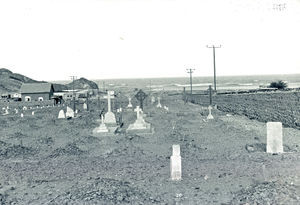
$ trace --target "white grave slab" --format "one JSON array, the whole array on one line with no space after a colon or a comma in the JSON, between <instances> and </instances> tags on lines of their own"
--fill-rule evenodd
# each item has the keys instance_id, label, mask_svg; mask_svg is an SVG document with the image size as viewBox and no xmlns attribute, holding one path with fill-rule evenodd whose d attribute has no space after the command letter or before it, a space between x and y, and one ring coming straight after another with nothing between
<instances>
[{"instance_id":1,"label":"white grave slab","mask_svg":"<svg viewBox=\"0 0 300 205\"><path fill-rule=\"evenodd\" d=\"M94 133L105 133L109 132L109 131L104 122L104 119L102 114L101 116L101 121L100 126L94 129L93 132Z\"/></svg>"},{"instance_id":2,"label":"white grave slab","mask_svg":"<svg viewBox=\"0 0 300 205\"><path fill-rule=\"evenodd\" d=\"M170 159L170 166L171 176L171 180L181 180L182 176L181 163L180 149L180 145L173 145L172 148L173 149L171 158Z\"/></svg>"},{"instance_id":3,"label":"white grave slab","mask_svg":"<svg viewBox=\"0 0 300 205\"><path fill-rule=\"evenodd\" d=\"M65 110L60 110L59 112L58 119L64 119L66 117L64 111Z\"/></svg>"},{"instance_id":4,"label":"white grave slab","mask_svg":"<svg viewBox=\"0 0 300 205\"><path fill-rule=\"evenodd\" d=\"M266 146L267 153L283 153L283 140L282 127L282 123L280 122L267 122L267 148Z\"/></svg>"},{"instance_id":5,"label":"white grave slab","mask_svg":"<svg viewBox=\"0 0 300 205\"><path fill-rule=\"evenodd\" d=\"M35 114L34 110L33 112L32 110L32 116L36 115Z\"/></svg>"},{"instance_id":6,"label":"white grave slab","mask_svg":"<svg viewBox=\"0 0 300 205\"><path fill-rule=\"evenodd\" d=\"M71 108L67 106L67 108L66 117L69 118L69 117L74 118L74 112L72 108L71 110Z\"/></svg>"},{"instance_id":7,"label":"white grave slab","mask_svg":"<svg viewBox=\"0 0 300 205\"><path fill-rule=\"evenodd\" d=\"M107 91L107 96L104 96L104 99L105 97L108 101L108 111L105 115L105 116L104 120L105 124L116 124L116 119L114 114L111 110L111 99L115 98L114 97L114 91Z\"/></svg>"},{"instance_id":8,"label":"white grave slab","mask_svg":"<svg viewBox=\"0 0 300 205\"><path fill-rule=\"evenodd\" d=\"M18 109L15 109L15 113L18 114Z\"/></svg>"},{"instance_id":9,"label":"white grave slab","mask_svg":"<svg viewBox=\"0 0 300 205\"><path fill-rule=\"evenodd\" d=\"M87 104L85 102L83 105L83 109L86 110L87 110Z\"/></svg>"},{"instance_id":10,"label":"white grave slab","mask_svg":"<svg viewBox=\"0 0 300 205\"><path fill-rule=\"evenodd\" d=\"M211 113L212 107L210 106L208 107L209 113L207 117L207 119L214 119L213 115Z\"/></svg>"},{"instance_id":11,"label":"white grave slab","mask_svg":"<svg viewBox=\"0 0 300 205\"><path fill-rule=\"evenodd\" d=\"M25 117L24 116L23 112L22 114L21 112L21 118Z\"/></svg>"}]
</instances>

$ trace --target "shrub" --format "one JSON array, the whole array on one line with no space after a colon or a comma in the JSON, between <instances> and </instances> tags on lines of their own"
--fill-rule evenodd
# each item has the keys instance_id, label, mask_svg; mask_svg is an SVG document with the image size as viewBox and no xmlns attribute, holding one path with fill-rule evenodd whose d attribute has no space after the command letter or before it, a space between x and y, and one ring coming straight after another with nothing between
<instances>
[{"instance_id":1,"label":"shrub","mask_svg":"<svg viewBox=\"0 0 300 205\"><path fill-rule=\"evenodd\" d=\"M270 83L269 88L276 88L281 90L282 89L286 89L288 86L289 85L285 82L281 80L277 81L275 81Z\"/></svg>"}]
</instances>

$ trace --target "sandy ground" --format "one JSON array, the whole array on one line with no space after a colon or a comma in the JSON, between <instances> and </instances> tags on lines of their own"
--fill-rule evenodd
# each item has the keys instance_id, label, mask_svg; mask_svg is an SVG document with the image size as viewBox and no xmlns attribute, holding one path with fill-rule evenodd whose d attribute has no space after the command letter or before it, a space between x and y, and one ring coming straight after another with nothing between
<instances>
[{"instance_id":1,"label":"sandy ground","mask_svg":"<svg viewBox=\"0 0 300 205\"><path fill-rule=\"evenodd\" d=\"M8 116L0 116L0 204L162 204L300 204L300 130L289 128L283 128L285 154L274 155L265 153L266 139L266 124L237 115L228 116L224 112L213 110L214 120L209 121L205 120L208 113L206 108L189 103L184 104L180 96L165 97L163 103L169 107L169 112L149 104L144 109L147 114L146 121L151 123L155 130L154 134L127 135L124 131L135 119L136 113L124 111L123 115L124 127L118 134L96 137L92 136L92 130L98 126L98 112L80 112L80 117L70 120L56 119L60 108L48 108L37 110L35 116L31 116L31 111L26 112L24 119L12 114ZM170 180L170 159L172 144L180 144L182 160L182 180L175 182Z\"/></svg>"}]
</instances>

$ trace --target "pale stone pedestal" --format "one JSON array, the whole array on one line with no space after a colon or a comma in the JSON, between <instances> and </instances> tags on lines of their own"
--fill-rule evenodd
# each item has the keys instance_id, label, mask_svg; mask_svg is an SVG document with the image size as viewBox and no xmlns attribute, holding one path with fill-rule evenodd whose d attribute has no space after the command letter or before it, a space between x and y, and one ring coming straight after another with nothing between
<instances>
[{"instance_id":1,"label":"pale stone pedestal","mask_svg":"<svg viewBox=\"0 0 300 205\"><path fill-rule=\"evenodd\" d=\"M105 114L104 123L107 124L116 124L116 120L115 115L113 112L108 112Z\"/></svg>"},{"instance_id":2,"label":"pale stone pedestal","mask_svg":"<svg viewBox=\"0 0 300 205\"><path fill-rule=\"evenodd\" d=\"M282 123L280 122L267 122L267 145L266 149L267 153L283 153L283 144Z\"/></svg>"},{"instance_id":3,"label":"pale stone pedestal","mask_svg":"<svg viewBox=\"0 0 300 205\"><path fill-rule=\"evenodd\" d=\"M170 166L171 176L171 180L181 180L182 176L181 165L180 146L178 145L173 145L173 153L170 159Z\"/></svg>"}]
</instances>

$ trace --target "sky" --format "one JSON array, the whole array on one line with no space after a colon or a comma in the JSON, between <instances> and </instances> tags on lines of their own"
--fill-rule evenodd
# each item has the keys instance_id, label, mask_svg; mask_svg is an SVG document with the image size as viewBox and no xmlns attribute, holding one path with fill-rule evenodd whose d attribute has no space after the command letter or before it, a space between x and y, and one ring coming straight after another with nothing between
<instances>
[{"instance_id":1,"label":"sky","mask_svg":"<svg viewBox=\"0 0 300 205\"><path fill-rule=\"evenodd\" d=\"M213 51L205 46L222 46L216 49L216 68L218 76L233 75L290 74L300 73L300 0L126 0L0 0L0 68L6 68L14 72L23 74L37 80L69 80L71 76L84 77L90 79L167 77L181 77L188 76L186 69L195 69L193 76L213 76Z\"/></svg>"}]
</instances>

